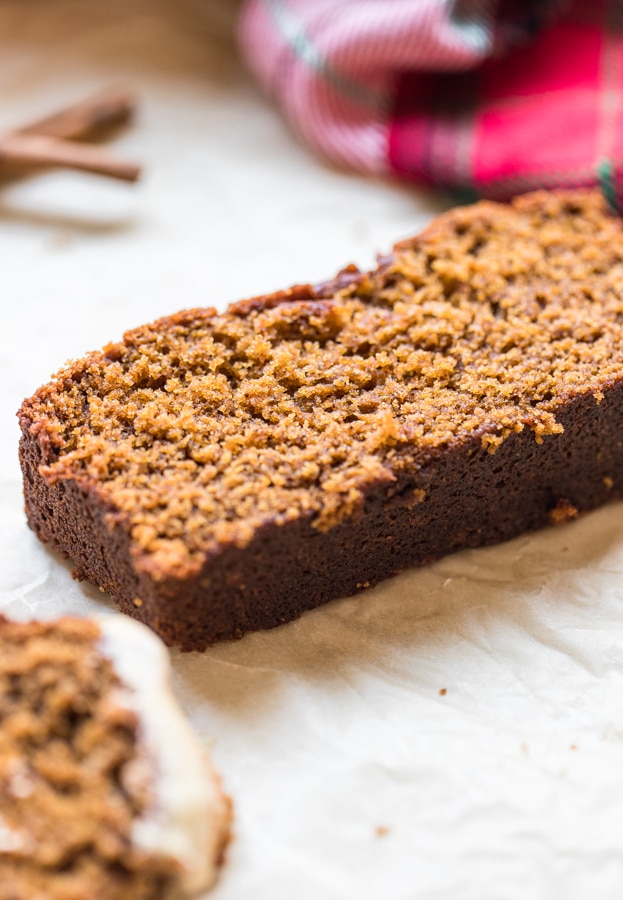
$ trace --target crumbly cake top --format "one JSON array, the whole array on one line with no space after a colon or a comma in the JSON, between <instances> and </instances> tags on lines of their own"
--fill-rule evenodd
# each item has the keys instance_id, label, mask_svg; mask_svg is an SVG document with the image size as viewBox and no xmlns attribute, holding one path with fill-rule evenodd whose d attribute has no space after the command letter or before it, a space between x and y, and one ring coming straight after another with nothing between
<instances>
[{"instance_id":1,"label":"crumbly cake top","mask_svg":"<svg viewBox=\"0 0 623 900\"><path fill-rule=\"evenodd\" d=\"M130 523L137 566L159 577L189 574L223 543L246 544L263 522L283 523L307 514L318 529L328 529L354 511L370 483L393 480L402 466L417 467L447 448L477 440L492 453L508 435L529 428L538 440L562 430L556 416L571 398L589 393L600 403L604 389L621 378L623 351L623 237L619 220L609 215L597 194L538 192L506 205L484 202L443 215L420 236L396 246L393 254L367 275L348 270L335 281L314 290L304 287L235 305L222 315L210 309L190 310L127 333L123 340L68 366L21 407L22 423L33 428L52 455L44 474L51 479L75 478L92 488Z\"/></svg>"},{"instance_id":2,"label":"crumbly cake top","mask_svg":"<svg viewBox=\"0 0 623 900\"><path fill-rule=\"evenodd\" d=\"M137 768L137 722L133 713L114 701L119 682L109 661L98 652L99 628L94 622L70 619L49 623L16 623L0 618L0 894L18 900L40 897L49 900L83 900L88 897L109 900L162 900L177 876L171 861L146 856L130 844L133 821L143 813L149 801L149 787Z\"/></svg>"}]
</instances>

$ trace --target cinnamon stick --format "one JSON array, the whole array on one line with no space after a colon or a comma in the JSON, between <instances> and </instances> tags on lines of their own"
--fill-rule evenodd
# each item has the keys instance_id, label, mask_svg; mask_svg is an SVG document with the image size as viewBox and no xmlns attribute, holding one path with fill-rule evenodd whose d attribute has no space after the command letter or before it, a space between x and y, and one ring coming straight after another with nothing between
<instances>
[{"instance_id":1,"label":"cinnamon stick","mask_svg":"<svg viewBox=\"0 0 623 900\"><path fill-rule=\"evenodd\" d=\"M73 104L52 114L0 135L0 178L9 178L30 172L35 168L68 168L92 173L134 183L140 177L141 168L138 164L118 159L108 151L90 144L80 143L81 140L101 136L103 131L126 123L131 120L135 110L135 100L130 92L122 88L112 88L97 93L78 103Z\"/></svg>"},{"instance_id":2,"label":"cinnamon stick","mask_svg":"<svg viewBox=\"0 0 623 900\"><path fill-rule=\"evenodd\" d=\"M134 183L139 177L142 168L137 164L120 160L98 147L71 142L41 135L16 133L0 138L0 167L4 164L53 167L57 167L88 172Z\"/></svg>"},{"instance_id":3,"label":"cinnamon stick","mask_svg":"<svg viewBox=\"0 0 623 900\"><path fill-rule=\"evenodd\" d=\"M100 91L81 101L19 128L13 133L43 135L68 140L77 140L93 136L106 130L126 124L133 118L136 108L136 101L134 95L124 87L114 87Z\"/></svg>"}]
</instances>

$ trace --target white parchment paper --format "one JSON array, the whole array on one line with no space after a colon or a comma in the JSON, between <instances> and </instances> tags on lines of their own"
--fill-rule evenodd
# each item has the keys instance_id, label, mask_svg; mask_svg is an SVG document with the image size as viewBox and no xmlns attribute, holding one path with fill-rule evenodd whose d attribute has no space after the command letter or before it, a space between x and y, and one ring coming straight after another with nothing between
<instances>
[{"instance_id":1,"label":"white parchment paper","mask_svg":"<svg viewBox=\"0 0 623 900\"><path fill-rule=\"evenodd\" d=\"M623 507L615 504L570 524L519 538L505 545L454 555L429 568L410 572L354 600L339 601L281 628L195 654L172 653L177 693L221 771L236 808L236 836L213 900L317 900L517 900L550 898L620 900L623 890ZM1 324L0 331L0 611L22 618L114 611L105 595L70 578L70 566L38 543L25 524L16 452L18 432L14 414L20 402L64 362L121 335L124 330L186 306L217 305L305 280L322 280L351 260L366 267L395 240L420 229L442 205L439 200L402 186L365 180L329 168L307 154L246 76L236 58L231 33L236 7L225 0L92 4L10 0L0 5L0 127L10 127L113 81L130 83L141 95L140 121L115 143L118 152L146 162L146 179L136 189L58 172L5 188L0 193Z\"/></svg>"}]
</instances>

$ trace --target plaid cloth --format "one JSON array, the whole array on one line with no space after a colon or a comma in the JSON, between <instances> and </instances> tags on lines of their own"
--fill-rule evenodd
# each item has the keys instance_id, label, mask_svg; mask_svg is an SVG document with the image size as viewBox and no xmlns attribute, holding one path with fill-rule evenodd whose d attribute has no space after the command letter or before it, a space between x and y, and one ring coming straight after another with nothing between
<instances>
[{"instance_id":1,"label":"plaid cloth","mask_svg":"<svg viewBox=\"0 0 623 900\"><path fill-rule=\"evenodd\" d=\"M600 186L614 206L623 193L623 0L514 0L247 0L240 19L240 42L250 67L265 88L275 96L296 129L316 150L339 164L371 174L395 173L411 181L460 190L464 196L503 198L534 187Z\"/></svg>"}]
</instances>

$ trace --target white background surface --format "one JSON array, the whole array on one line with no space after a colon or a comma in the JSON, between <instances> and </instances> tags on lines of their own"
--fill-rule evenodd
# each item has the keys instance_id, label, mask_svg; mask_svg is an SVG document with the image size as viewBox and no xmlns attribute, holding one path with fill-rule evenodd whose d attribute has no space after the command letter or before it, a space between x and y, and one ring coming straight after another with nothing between
<instances>
[{"instance_id":1,"label":"white background surface","mask_svg":"<svg viewBox=\"0 0 623 900\"><path fill-rule=\"evenodd\" d=\"M282 628L196 654L173 654L177 692L218 765L236 808L236 836L213 900L317 900L473 900L620 899L623 893L623 509L615 505L566 526L521 538L503 546L455 555L429 568L407 574L355 600L339 601ZM115 81L137 89L142 105L138 123L114 144L119 153L145 162L147 176L136 189L74 174L48 174L0 192L1 376L0 483L0 610L21 618L113 610L95 589L71 581L70 566L41 546L25 526L22 507L15 412L21 401L66 361L121 335L124 330L186 306L217 305L300 281L325 279L350 260L366 267L395 240L420 229L441 202L408 188L337 172L307 154L245 74L235 55L232 33L236 5L223 1L71 3L0 2L0 127L10 127Z\"/></svg>"}]
</instances>

